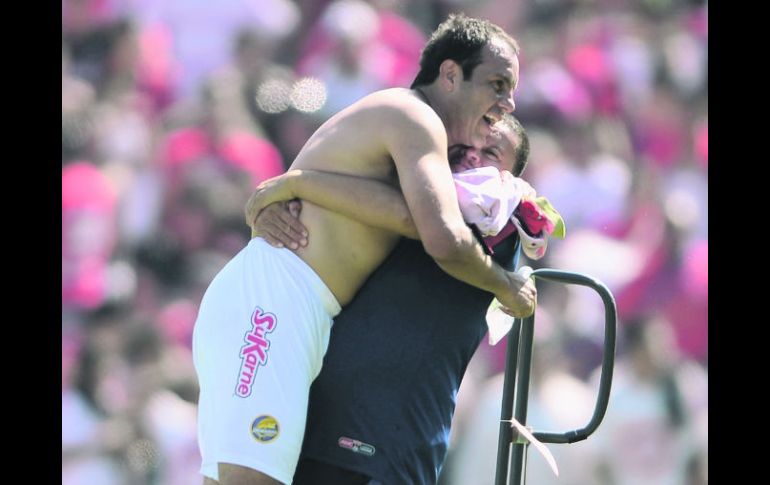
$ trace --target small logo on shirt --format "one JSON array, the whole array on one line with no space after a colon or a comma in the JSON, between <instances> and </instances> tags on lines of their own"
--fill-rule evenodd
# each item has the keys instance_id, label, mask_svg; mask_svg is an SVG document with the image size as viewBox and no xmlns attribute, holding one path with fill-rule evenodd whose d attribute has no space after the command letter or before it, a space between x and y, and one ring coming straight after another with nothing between
<instances>
[{"instance_id":1,"label":"small logo on shirt","mask_svg":"<svg viewBox=\"0 0 770 485\"><path fill-rule=\"evenodd\" d=\"M342 448L350 450L356 453L362 454L368 456L373 456L375 453L375 447L369 444L364 443L358 440L346 437L340 437L338 441L338 445Z\"/></svg>"},{"instance_id":2,"label":"small logo on shirt","mask_svg":"<svg viewBox=\"0 0 770 485\"><path fill-rule=\"evenodd\" d=\"M267 334L273 332L277 324L277 319L273 314L264 312L257 306L251 318L251 327L244 336L245 345L240 350L240 355L242 362L240 367L238 380L235 391L236 395L242 398L246 398L251 394L255 376L259 367L266 365L268 358L267 353L270 347L270 342L267 338Z\"/></svg>"},{"instance_id":3,"label":"small logo on shirt","mask_svg":"<svg viewBox=\"0 0 770 485\"><path fill-rule=\"evenodd\" d=\"M274 441L278 436L280 432L280 427L278 421L273 417L269 415L260 415L252 423L250 428L252 436L258 441L264 443L268 443Z\"/></svg>"}]
</instances>

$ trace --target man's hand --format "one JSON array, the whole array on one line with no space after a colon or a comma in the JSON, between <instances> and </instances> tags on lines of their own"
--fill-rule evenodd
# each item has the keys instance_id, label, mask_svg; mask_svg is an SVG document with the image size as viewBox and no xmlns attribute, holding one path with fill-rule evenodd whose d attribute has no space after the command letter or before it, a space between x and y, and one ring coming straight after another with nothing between
<instances>
[{"instance_id":1,"label":"man's hand","mask_svg":"<svg viewBox=\"0 0 770 485\"><path fill-rule=\"evenodd\" d=\"M496 295L501 304L501 310L508 315L519 318L526 318L533 314L536 306L537 298L537 291L533 280L526 275L512 272L508 272L510 290Z\"/></svg>"},{"instance_id":2,"label":"man's hand","mask_svg":"<svg viewBox=\"0 0 770 485\"><path fill-rule=\"evenodd\" d=\"M252 226L252 238L258 236L262 237L270 244L275 247L288 247L292 249L307 245L307 230L299 220L299 215L301 211L301 203L298 199L293 201L273 203L262 209Z\"/></svg>"},{"instance_id":3,"label":"man's hand","mask_svg":"<svg viewBox=\"0 0 770 485\"><path fill-rule=\"evenodd\" d=\"M244 212L246 223L252 230L252 237L254 234L254 226L261 211L266 207L276 202L288 201L296 197L293 191L293 186L291 182L294 176L298 175L301 172L296 171L290 171L282 175L265 180L258 185L249 199L245 207Z\"/></svg>"}]
</instances>

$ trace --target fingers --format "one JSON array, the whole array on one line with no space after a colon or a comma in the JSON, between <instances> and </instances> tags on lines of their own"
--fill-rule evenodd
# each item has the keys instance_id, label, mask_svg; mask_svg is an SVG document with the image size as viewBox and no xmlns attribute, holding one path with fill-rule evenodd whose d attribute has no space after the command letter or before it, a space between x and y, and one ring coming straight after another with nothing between
<instances>
[{"instance_id":1,"label":"fingers","mask_svg":"<svg viewBox=\"0 0 770 485\"><path fill-rule=\"evenodd\" d=\"M508 315L518 318L525 318L531 316L535 311L537 300L537 291L534 282L529 278L513 296L513 301L509 300L509 305L501 305L501 310Z\"/></svg>"},{"instance_id":2,"label":"fingers","mask_svg":"<svg viewBox=\"0 0 770 485\"><path fill-rule=\"evenodd\" d=\"M289 213L281 210L276 219L272 223L277 237L286 245L294 249L300 246L304 247L308 244L307 235L307 231L303 224ZM280 232L280 236L276 233Z\"/></svg>"},{"instance_id":3,"label":"fingers","mask_svg":"<svg viewBox=\"0 0 770 485\"><path fill-rule=\"evenodd\" d=\"M534 300L527 301L529 302L519 304L514 308L509 308L505 306L501 306L500 308L502 312L510 316L518 318L526 318L530 316L534 313L536 306L536 301Z\"/></svg>"},{"instance_id":4,"label":"fingers","mask_svg":"<svg viewBox=\"0 0 770 485\"><path fill-rule=\"evenodd\" d=\"M513 317L517 317L517 315L511 310L508 307L500 305L502 306L499 307L502 312L508 315Z\"/></svg>"},{"instance_id":5,"label":"fingers","mask_svg":"<svg viewBox=\"0 0 770 485\"><path fill-rule=\"evenodd\" d=\"M535 310L537 302L537 291L533 281L529 280L524 286L519 296L523 298L525 307L524 312L523 319L533 314Z\"/></svg>"},{"instance_id":6,"label":"fingers","mask_svg":"<svg viewBox=\"0 0 770 485\"><path fill-rule=\"evenodd\" d=\"M264 238L267 242L276 247L288 247L294 249L308 245L307 230L297 218L293 217L286 204L280 203L276 204L272 204L263 209L252 226L252 236L258 235Z\"/></svg>"},{"instance_id":7,"label":"fingers","mask_svg":"<svg viewBox=\"0 0 770 485\"><path fill-rule=\"evenodd\" d=\"M272 222L269 222L262 225L260 229L260 235L270 244L276 247L289 247L296 250L299 247L297 242L290 237L278 226Z\"/></svg>"},{"instance_id":8,"label":"fingers","mask_svg":"<svg viewBox=\"0 0 770 485\"><path fill-rule=\"evenodd\" d=\"M280 240L269 233L264 233L266 234L260 234L261 237L269 244L274 247L280 248L284 248L284 243Z\"/></svg>"},{"instance_id":9,"label":"fingers","mask_svg":"<svg viewBox=\"0 0 770 485\"><path fill-rule=\"evenodd\" d=\"M537 290L533 281L529 280L521 289L521 294L527 299L533 301L531 302L536 302L537 296Z\"/></svg>"}]
</instances>

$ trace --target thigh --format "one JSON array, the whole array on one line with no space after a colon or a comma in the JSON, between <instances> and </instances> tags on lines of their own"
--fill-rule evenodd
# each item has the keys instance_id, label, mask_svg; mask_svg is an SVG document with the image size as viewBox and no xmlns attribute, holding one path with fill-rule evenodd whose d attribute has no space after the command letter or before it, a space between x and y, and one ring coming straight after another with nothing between
<instances>
[{"instance_id":1,"label":"thigh","mask_svg":"<svg viewBox=\"0 0 770 485\"><path fill-rule=\"evenodd\" d=\"M219 485L282 485L280 482L261 472L237 465L224 463L220 463L218 467L219 481Z\"/></svg>"},{"instance_id":2,"label":"thigh","mask_svg":"<svg viewBox=\"0 0 770 485\"><path fill-rule=\"evenodd\" d=\"M203 475L223 481L217 474L217 464L231 464L256 470L289 484L298 459L305 428L309 388L323 354L318 348L326 344L328 331L319 338L319 330L330 326L330 317L318 318L318 314L307 310L310 305L295 297L289 304L275 285L268 291L262 288L252 292L225 291L215 287L203 301L195 328L194 356L200 387L198 423ZM237 295L249 295L240 300Z\"/></svg>"}]
</instances>

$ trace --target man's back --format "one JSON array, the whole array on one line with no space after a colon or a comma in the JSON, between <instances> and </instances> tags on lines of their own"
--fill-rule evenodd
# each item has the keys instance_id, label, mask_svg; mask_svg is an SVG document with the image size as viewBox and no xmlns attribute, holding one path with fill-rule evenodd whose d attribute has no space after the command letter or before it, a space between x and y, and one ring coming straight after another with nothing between
<instances>
[{"instance_id":1,"label":"man's back","mask_svg":"<svg viewBox=\"0 0 770 485\"><path fill-rule=\"evenodd\" d=\"M396 131L407 131L395 125L406 117L424 125L425 130L445 134L440 118L410 90L398 88L373 93L334 116L320 127L303 148L292 165L291 169L313 169L371 178L397 184L396 168L386 139ZM312 236L308 245L295 251L326 283L342 305L347 304L371 272L384 260L396 243L398 236L390 231L369 226L306 201L300 218ZM410 143L409 133L402 133L405 143Z\"/></svg>"}]
</instances>

